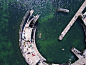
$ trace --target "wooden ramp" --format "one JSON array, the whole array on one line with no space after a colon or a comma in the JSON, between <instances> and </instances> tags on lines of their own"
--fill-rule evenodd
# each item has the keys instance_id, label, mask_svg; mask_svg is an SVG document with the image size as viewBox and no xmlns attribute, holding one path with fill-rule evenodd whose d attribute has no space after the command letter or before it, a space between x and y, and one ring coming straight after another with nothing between
<instances>
[{"instance_id":1,"label":"wooden ramp","mask_svg":"<svg viewBox=\"0 0 86 65\"><path fill-rule=\"evenodd\" d=\"M85 0L83 4L81 6L77 12L74 16L66 27L61 34L58 39L60 40L64 39L63 38L71 27L74 23L78 17L79 15L80 17L80 15L85 8L86 6L86 0Z\"/></svg>"}]
</instances>

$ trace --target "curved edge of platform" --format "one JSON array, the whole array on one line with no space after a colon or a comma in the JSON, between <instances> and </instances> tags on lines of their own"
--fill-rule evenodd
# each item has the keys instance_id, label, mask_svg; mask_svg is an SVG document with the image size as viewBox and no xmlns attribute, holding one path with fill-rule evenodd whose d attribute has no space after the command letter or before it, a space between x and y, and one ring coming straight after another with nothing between
<instances>
[{"instance_id":1,"label":"curved edge of platform","mask_svg":"<svg viewBox=\"0 0 86 65\"><path fill-rule=\"evenodd\" d=\"M26 28L25 29L24 22L26 22L30 11L28 10L27 12L23 18L22 22L21 22L20 29L19 29L19 46L20 46L20 50L21 50L21 52L26 61L29 65L37 65L38 64L38 65L50 65L43 61L46 61L46 59L39 52L36 46L36 43L35 43L35 33L36 33L36 28L34 27L31 28L31 27L27 27L27 31L25 31ZM80 60L78 60L72 64L70 63L64 63L64 64L54 64L52 63L52 65L75 65L80 62L80 61L83 60L83 62L86 61L85 59L86 58L86 55L85 54L86 54L86 50L84 52L83 55L80 56L81 53L76 49L75 48L70 49L72 50L72 52L74 52L75 55L76 55L77 57L79 57ZM25 40L22 40L22 33L26 34L30 36L30 40L28 41L27 40L25 41ZM32 51L30 56L28 56L30 53L27 53L27 49L29 49L28 46L30 47L31 46L31 48L30 49L33 49L31 51ZM33 31L33 38L31 39L31 35ZM28 24L28 26L29 26L32 20L29 23L27 22L26 24ZM34 62L33 61L29 61L29 57L30 57L31 60L34 60ZM30 32L30 33L27 34L27 32ZM23 26L24 26L24 29L23 29ZM38 59L38 60L35 60L35 59ZM34 19L36 19L35 17ZM27 44L26 46L25 44ZM39 17L37 18L38 19ZM22 44L22 43L24 43ZM27 46L27 45L29 45ZM77 51L75 52L75 51ZM76 52L78 52L76 53ZM35 57L35 56L37 56ZM31 32L30 31L31 31ZM26 32L26 33L25 32ZM29 34L30 34L30 35ZM22 47L23 46L23 47ZM34 52L33 52L34 51ZM34 63L35 62L35 63Z\"/></svg>"}]
</instances>

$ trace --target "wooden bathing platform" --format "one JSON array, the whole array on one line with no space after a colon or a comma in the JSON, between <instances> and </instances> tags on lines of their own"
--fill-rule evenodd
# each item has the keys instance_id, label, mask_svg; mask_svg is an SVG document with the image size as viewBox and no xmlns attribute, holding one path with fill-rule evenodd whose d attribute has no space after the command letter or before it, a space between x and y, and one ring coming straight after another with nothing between
<instances>
[{"instance_id":1,"label":"wooden bathing platform","mask_svg":"<svg viewBox=\"0 0 86 65\"><path fill-rule=\"evenodd\" d=\"M86 0L84 2L77 12L74 16L66 27L61 34L58 39L60 40L64 39L63 38L71 27L79 16L80 16L83 10L85 9L86 5Z\"/></svg>"}]
</instances>

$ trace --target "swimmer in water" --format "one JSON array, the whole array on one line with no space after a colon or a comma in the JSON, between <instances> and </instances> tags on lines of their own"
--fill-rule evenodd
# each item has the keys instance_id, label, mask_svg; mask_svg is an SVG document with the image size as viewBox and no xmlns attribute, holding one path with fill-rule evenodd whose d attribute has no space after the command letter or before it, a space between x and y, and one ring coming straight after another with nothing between
<instances>
[{"instance_id":1,"label":"swimmer in water","mask_svg":"<svg viewBox=\"0 0 86 65\"><path fill-rule=\"evenodd\" d=\"M41 32L39 35L39 38L41 38Z\"/></svg>"}]
</instances>

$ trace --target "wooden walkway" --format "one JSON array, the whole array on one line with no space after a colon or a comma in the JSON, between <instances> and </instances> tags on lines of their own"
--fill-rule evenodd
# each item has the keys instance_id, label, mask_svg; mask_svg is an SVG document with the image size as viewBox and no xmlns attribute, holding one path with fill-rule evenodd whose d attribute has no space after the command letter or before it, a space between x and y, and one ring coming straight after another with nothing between
<instances>
[{"instance_id":1,"label":"wooden walkway","mask_svg":"<svg viewBox=\"0 0 86 65\"><path fill-rule=\"evenodd\" d=\"M30 65L36 65L38 63L40 65L46 65L44 63L46 62L43 62L47 60L39 53L39 52L36 46L35 40L35 36L36 30L35 25L34 27L30 27L32 20L34 20L34 23L38 20L39 16L39 15L34 16L33 18L29 20L28 18L32 16L33 10L29 11L27 11L27 12L23 18L22 22L20 26L19 33L19 43L20 49L22 54L25 59L26 62ZM26 21L26 25L25 23ZM25 24L25 25L24 26L24 24ZM32 32L33 32L34 33L32 33ZM33 34L33 37L32 35Z\"/></svg>"},{"instance_id":2,"label":"wooden walkway","mask_svg":"<svg viewBox=\"0 0 86 65\"><path fill-rule=\"evenodd\" d=\"M82 52L81 52L75 48L73 47L71 50L78 58L79 59L72 64L70 65L86 65L86 50L83 51L83 54L82 53Z\"/></svg>"},{"instance_id":3,"label":"wooden walkway","mask_svg":"<svg viewBox=\"0 0 86 65\"><path fill-rule=\"evenodd\" d=\"M80 15L85 8L86 6L86 0L84 2L77 12L74 16L66 27L61 34L58 39L60 40L64 39L63 38L71 27L74 23L76 20Z\"/></svg>"},{"instance_id":4,"label":"wooden walkway","mask_svg":"<svg viewBox=\"0 0 86 65\"><path fill-rule=\"evenodd\" d=\"M86 24L86 11L85 13L80 15L81 18L85 26Z\"/></svg>"}]
</instances>

